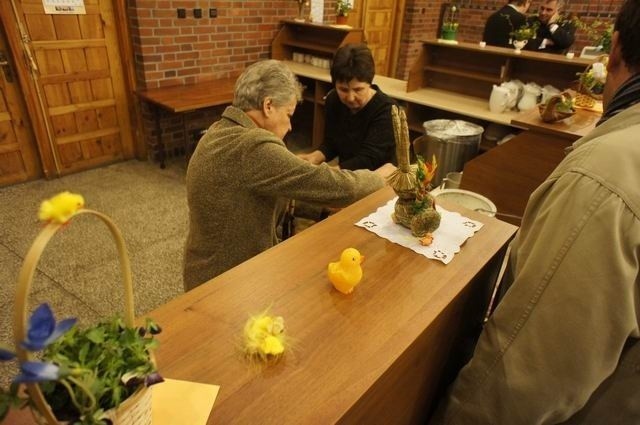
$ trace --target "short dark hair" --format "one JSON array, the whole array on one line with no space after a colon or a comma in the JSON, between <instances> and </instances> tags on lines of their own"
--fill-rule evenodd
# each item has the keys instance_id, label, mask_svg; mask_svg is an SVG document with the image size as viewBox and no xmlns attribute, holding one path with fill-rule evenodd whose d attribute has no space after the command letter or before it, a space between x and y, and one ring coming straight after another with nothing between
<instances>
[{"instance_id":1,"label":"short dark hair","mask_svg":"<svg viewBox=\"0 0 640 425\"><path fill-rule=\"evenodd\" d=\"M619 40L623 59L629 69L635 73L640 72L640 0L626 0L621 7L614 26L614 31L619 31Z\"/></svg>"},{"instance_id":2,"label":"short dark hair","mask_svg":"<svg viewBox=\"0 0 640 425\"><path fill-rule=\"evenodd\" d=\"M333 85L337 82L348 82L355 78L361 82L372 83L375 73L375 65L371 51L365 44L348 44L339 48L334 55L333 61L330 72Z\"/></svg>"}]
</instances>

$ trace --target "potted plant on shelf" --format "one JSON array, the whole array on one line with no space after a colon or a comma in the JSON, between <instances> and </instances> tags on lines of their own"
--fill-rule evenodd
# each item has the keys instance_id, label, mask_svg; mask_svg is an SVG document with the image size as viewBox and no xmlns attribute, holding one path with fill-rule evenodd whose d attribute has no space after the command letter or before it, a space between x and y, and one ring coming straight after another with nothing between
<instances>
[{"instance_id":1,"label":"potted plant on shelf","mask_svg":"<svg viewBox=\"0 0 640 425\"><path fill-rule=\"evenodd\" d=\"M54 425L59 423L88 424L116 424L149 425L151 421L151 393L146 387L163 380L157 373L152 353L158 344L153 336L161 331L151 319L143 326L136 326L134 321L133 291L130 264L122 235L110 218L96 211L84 209L84 198L80 195L64 192L42 203L40 210L40 219L46 222L27 253L19 275L15 301L14 328L15 351L5 346L0 347L0 360L7 361L17 359L20 371L7 389L0 387L0 423L12 407L30 407L39 423ZM125 297L124 318L116 317L81 330L76 326L76 319L67 319L57 322L49 305L45 303L38 306L27 320L28 296L38 261L51 238L63 227L69 231L69 221L80 215L97 217L106 225L115 242L121 267ZM20 384L26 384L26 395L20 391Z\"/></svg>"},{"instance_id":2,"label":"potted plant on shelf","mask_svg":"<svg viewBox=\"0 0 640 425\"><path fill-rule=\"evenodd\" d=\"M352 3L348 0L337 0L336 5L336 24L343 25L347 23L348 14L352 9Z\"/></svg>"},{"instance_id":3,"label":"potted plant on shelf","mask_svg":"<svg viewBox=\"0 0 640 425\"><path fill-rule=\"evenodd\" d=\"M455 5L451 5L447 13L441 29L441 39L446 40L456 40L457 32L459 23L455 19L455 15L457 8Z\"/></svg>"},{"instance_id":4,"label":"potted plant on shelf","mask_svg":"<svg viewBox=\"0 0 640 425\"><path fill-rule=\"evenodd\" d=\"M533 24L528 23L510 32L510 36L513 44L515 48L515 53L520 53L522 48L527 44L528 40L532 39L536 37L538 27L538 23L534 22Z\"/></svg>"},{"instance_id":5,"label":"potted plant on shelf","mask_svg":"<svg viewBox=\"0 0 640 425\"><path fill-rule=\"evenodd\" d=\"M295 21L302 22L306 21L304 10L305 6L309 6L309 0L296 0L296 1L298 5L298 13L296 19L295 17Z\"/></svg>"}]
</instances>

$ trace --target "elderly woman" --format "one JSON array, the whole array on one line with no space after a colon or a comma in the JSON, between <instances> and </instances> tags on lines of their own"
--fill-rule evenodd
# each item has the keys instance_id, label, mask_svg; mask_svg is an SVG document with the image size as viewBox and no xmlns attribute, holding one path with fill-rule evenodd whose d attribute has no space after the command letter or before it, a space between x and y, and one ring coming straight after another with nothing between
<instances>
[{"instance_id":1,"label":"elderly woman","mask_svg":"<svg viewBox=\"0 0 640 425\"><path fill-rule=\"evenodd\" d=\"M294 199L337 206L345 206L384 186L384 178L395 167L386 165L375 171L342 171L323 164L316 166L295 156L286 147L282 139L291 128L290 120L301 97L302 89L294 74L281 62L267 59L249 66L236 81L233 105L226 108L221 119L212 125L200 141L190 161L186 179L190 222L185 254L184 273L185 290L190 290L276 244L275 226L278 207L283 199Z\"/></svg>"}]
</instances>

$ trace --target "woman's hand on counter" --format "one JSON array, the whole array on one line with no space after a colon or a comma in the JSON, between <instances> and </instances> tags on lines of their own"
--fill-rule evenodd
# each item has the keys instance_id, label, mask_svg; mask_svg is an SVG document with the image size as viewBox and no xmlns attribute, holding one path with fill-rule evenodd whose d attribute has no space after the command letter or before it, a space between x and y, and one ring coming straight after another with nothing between
<instances>
[{"instance_id":1,"label":"woman's hand on counter","mask_svg":"<svg viewBox=\"0 0 640 425\"><path fill-rule=\"evenodd\" d=\"M395 171L397 167L394 165L390 163L386 163L380 167L375 170L374 171L382 177L386 179L389 176Z\"/></svg>"},{"instance_id":2,"label":"woman's hand on counter","mask_svg":"<svg viewBox=\"0 0 640 425\"><path fill-rule=\"evenodd\" d=\"M302 159L307 161L314 165L318 165L324 162L325 162L325 156L320 150L316 150L312 152L307 154L298 154L297 156Z\"/></svg>"}]
</instances>

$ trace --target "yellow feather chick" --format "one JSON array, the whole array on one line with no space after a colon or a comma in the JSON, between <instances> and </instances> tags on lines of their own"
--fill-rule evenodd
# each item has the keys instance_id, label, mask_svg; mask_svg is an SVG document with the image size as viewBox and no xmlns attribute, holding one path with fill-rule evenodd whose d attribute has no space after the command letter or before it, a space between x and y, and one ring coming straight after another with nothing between
<instances>
[{"instance_id":1,"label":"yellow feather chick","mask_svg":"<svg viewBox=\"0 0 640 425\"><path fill-rule=\"evenodd\" d=\"M59 223L61 224L65 223L83 207L85 202L83 196L66 191L58 194L49 199L42 202L39 212L39 219L42 221Z\"/></svg>"},{"instance_id":2,"label":"yellow feather chick","mask_svg":"<svg viewBox=\"0 0 640 425\"><path fill-rule=\"evenodd\" d=\"M335 288L340 292L346 294L350 294L362 278L363 272L361 264L364 260L364 258L356 248L347 248L342 253L339 261L329 263L328 268L328 275L329 279Z\"/></svg>"},{"instance_id":3,"label":"yellow feather chick","mask_svg":"<svg viewBox=\"0 0 640 425\"><path fill-rule=\"evenodd\" d=\"M284 330L284 319L280 316L270 316L265 313L250 317L244 328L244 350L247 355L258 358L265 361L269 356L278 357L284 353L286 344Z\"/></svg>"}]
</instances>

